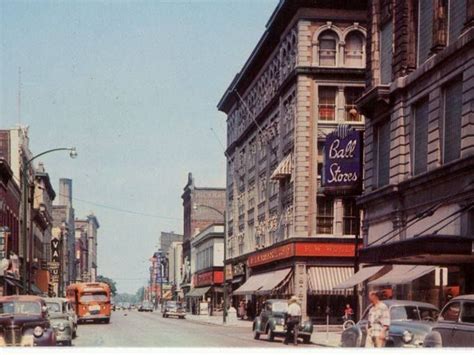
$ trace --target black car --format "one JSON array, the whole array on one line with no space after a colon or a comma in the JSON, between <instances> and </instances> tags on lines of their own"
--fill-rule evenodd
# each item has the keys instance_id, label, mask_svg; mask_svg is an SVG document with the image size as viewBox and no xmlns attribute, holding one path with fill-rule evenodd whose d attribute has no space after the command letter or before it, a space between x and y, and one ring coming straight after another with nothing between
<instances>
[{"instance_id":1,"label":"black car","mask_svg":"<svg viewBox=\"0 0 474 355\"><path fill-rule=\"evenodd\" d=\"M433 325L431 333L425 338L424 347L474 347L474 295L464 295L453 298L445 305L438 318L437 322Z\"/></svg>"}]
</instances>

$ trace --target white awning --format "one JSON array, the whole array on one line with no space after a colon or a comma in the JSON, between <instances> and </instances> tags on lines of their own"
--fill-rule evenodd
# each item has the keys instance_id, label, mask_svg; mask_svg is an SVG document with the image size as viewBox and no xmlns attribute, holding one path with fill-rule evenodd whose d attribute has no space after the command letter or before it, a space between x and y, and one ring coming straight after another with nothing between
<instances>
[{"instance_id":1,"label":"white awning","mask_svg":"<svg viewBox=\"0 0 474 355\"><path fill-rule=\"evenodd\" d=\"M394 285L401 284L407 284L417 279L434 270L435 270L436 266L426 265L393 265L393 269L381 277L373 281L369 282L370 286Z\"/></svg>"},{"instance_id":2,"label":"white awning","mask_svg":"<svg viewBox=\"0 0 474 355\"><path fill-rule=\"evenodd\" d=\"M322 294L326 295L333 294L342 294L340 295L348 294L352 291L348 290L335 289L335 286L341 284L343 281L348 279L353 276L355 270L351 267L310 267L308 270L308 289L309 293L314 294Z\"/></svg>"},{"instance_id":3,"label":"white awning","mask_svg":"<svg viewBox=\"0 0 474 355\"><path fill-rule=\"evenodd\" d=\"M190 291L190 292L186 294L186 297L202 297L209 291L210 287L210 286L208 287L195 288L191 290Z\"/></svg>"},{"instance_id":4,"label":"white awning","mask_svg":"<svg viewBox=\"0 0 474 355\"><path fill-rule=\"evenodd\" d=\"M376 274L385 267L383 266L369 266L371 267L366 267L361 269L352 276L334 287L336 289L344 289L351 288L365 281Z\"/></svg>"},{"instance_id":5,"label":"white awning","mask_svg":"<svg viewBox=\"0 0 474 355\"><path fill-rule=\"evenodd\" d=\"M271 176L272 181L273 180L278 180L283 179L289 176L291 176L292 172L292 154L290 153L281 161L273 172Z\"/></svg>"},{"instance_id":6,"label":"white awning","mask_svg":"<svg viewBox=\"0 0 474 355\"><path fill-rule=\"evenodd\" d=\"M254 275L249 278L243 285L233 292L233 295L244 295L257 294L261 295L266 294L271 294L274 289L287 279L287 277L291 271L290 267L285 269Z\"/></svg>"}]
</instances>

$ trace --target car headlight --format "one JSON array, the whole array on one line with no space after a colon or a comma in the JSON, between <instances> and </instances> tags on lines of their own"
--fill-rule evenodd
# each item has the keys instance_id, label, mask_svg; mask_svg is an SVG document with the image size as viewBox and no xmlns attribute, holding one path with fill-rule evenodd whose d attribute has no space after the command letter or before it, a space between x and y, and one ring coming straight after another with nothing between
<instances>
[{"instance_id":1,"label":"car headlight","mask_svg":"<svg viewBox=\"0 0 474 355\"><path fill-rule=\"evenodd\" d=\"M407 343L411 342L413 338L413 334L410 331L406 330L403 332L402 339L405 343Z\"/></svg>"},{"instance_id":2,"label":"car headlight","mask_svg":"<svg viewBox=\"0 0 474 355\"><path fill-rule=\"evenodd\" d=\"M58 326L58 328L60 331L64 331L66 327L64 323L60 323Z\"/></svg>"},{"instance_id":3,"label":"car headlight","mask_svg":"<svg viewBox=\"0 0 474 355\"><path fill-rule=\"evenodd\" d=\"M34 336L37 337L41 337L43 335L44 331L42 327L40 326L36 326L33 331Z\"/></svg>"},{"instance_id":4,"label":"car headlight","mask_svg":"<svg viewBox=\"0 0 474 355\"><path fill-rule=\"evenodd\" d=\"M284 319L279 319L278 322L278 324L283 325L284 323Z\"/></svg>"}]
</instances>

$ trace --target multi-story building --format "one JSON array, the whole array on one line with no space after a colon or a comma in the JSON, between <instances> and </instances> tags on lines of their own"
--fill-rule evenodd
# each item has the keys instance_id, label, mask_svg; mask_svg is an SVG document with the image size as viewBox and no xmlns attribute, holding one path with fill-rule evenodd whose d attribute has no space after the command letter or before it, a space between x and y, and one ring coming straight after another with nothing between
<instances>
[{"instance_id":1,"label":"multi-story building","mask_svg":"<svg viewBox=\"0 0 474 355\"><path fill-rule=\"evenodd\" d=\"M173 232L161 232L160 237L160 241L159 243L160 249L166 253L170 248L173 242L182 242L183 240L183 235L179 234L176 233L172 231Z\"/></svg>"},{"instance_id":2,"label":"multi-story building","mask_svg":"<svg viewBox=\"0 0 474 355\"><path fill-rule=\"evenodd\" d=\"M300 298L304 313L314 317L324 317L325 306L330 306L336 315L341 313L346 297L326 297L334 292L332 286L353 273L354 240L359 230L359 215L354 196L335 197L325 194L321 186L325 137L341 125L349 125L357 129L363 129L364 119L355 104L365 87L366 1L347 2L337 1L281 0L274 11L258 44L219 102L218 108L227 114L227 263L231 264L233 271L226 274L226 278L234 276L234 295L253 297L254 304L261 305L260 298L272 295L288 296L294 293ZM248 281L255 276L268 281L260 291L251 287L263 283Z\"/></svg>"},{"instance_id":3,"label":"multi-story building","mask_svg":"<svg viewBox=\"0 0 474 355\"><path fill-rule=\"evenodd\" d=\"M98 229L101 228L97 218L92 212L84 219L75 219L75 228L76 232L75 237L75 257L76 279L85 282L95 282L97 275L97 268L98 266L97 259Z\"/></svg>"},{"instance_id":4,"label":"multi-story building","mask_svg":"<svg viewBox=\"0 0 474 355\"><path fill-rule=\"evenodd\" d=\"M173 297L176 299L180 299L183 297L180 286L181 286L182 276L182 241L172 241L167 251L168 263L168 280L170 284L173 288Z\"/></svg>"},{"instance_id":5,"label":"multi-story building","mask_svg":"<svg viewBox=\"0 0 474 355\"><path fill-rule=\"evenodd\" d=\"M222 308L223 301L224 261L224 228L223 224L212 224L195 236L191 242L191 271L193 279L193 288L187 295L190 302L190 309L196 311L201 301L208 301L208 305L213 311Z\"/></svg>"},{"instance_id":6,"label":"multi-story building","mask_svg":"<svg viewBox=\"0 0 474 355\"><path fill-rule=\"evenodd\" d=\"M380 281L371 284L390 286L395 296L412 298L415 293L417 299L442 304L447 296L474 292L474 257L472 251L474 237L474 2L469 0L432 1L416 0L397 1L391 0L372 0L369 7L367 45L367 87L359 103L366 117L364 193L359 202L364 211L362 224L364 248L361 252L361 262L391 266L392 270ZM398 282L401 273L407 274L411 277L404 277L402 283Z\"/></svg>"},{"instance_id":7,"label":"multi-story building","mask_svg":"<svg viewBox=\"0 0 474 355\"><path fill-rule=\"evenodd\" d=\"M194 183L194 179L191 173L189 173L188 180L181 197L183 201L183 259L183 278L181 286L185 295L189 291L192 285L191 260L191 242L194 237L210 225L217 223L223 223L223 215L225 208L225 196L226 192L225 188L196 187Z\"/></svg>"}]
</instances>

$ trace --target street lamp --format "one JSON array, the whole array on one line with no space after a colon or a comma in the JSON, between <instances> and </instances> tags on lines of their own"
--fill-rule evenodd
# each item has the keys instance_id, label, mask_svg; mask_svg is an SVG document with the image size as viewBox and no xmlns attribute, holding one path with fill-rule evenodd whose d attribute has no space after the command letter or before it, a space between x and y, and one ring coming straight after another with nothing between
<instances>
[{"instance_id":1,"label":"street lamp","mask_svg":"<svg viewBox=\"0 0 474 355\"><path fill-rule=\"evenodd\" d=\"M224 228L223 232L224 236L224 251L223 270L224 276L223 283L224 281L223 295L224 299L223 310L223 323L226 324L227 318L227 286L225 269L226 267L226 256L227 252L226 233L226 213L225 211L223 212L211 206L198 204L194 204L192 209L196 210L200 207L208 208L216 212L222 216L223 218Z\"/></svg>"},{"instance_id":2,"label":"street lamp","mask_svg":"<svg viewBox=\"0 0 474 355\"><path fill-rule=\"evenodd\" d=\"M28 170L32 162L39 157L53 152L60 151L69 151L69 155L73 159L77 157L77 152L75 147L69 147L65 148L57 148L48 150L34 156L28 160L24 153L22 158L23 162L21 170L22 172L22 224L23 259L22 268L23 286L25 294L28 294L30 291L29 282L27 282L27 275L29 280L31 276L28 270L26 263L27 259L27 216L28 194L29 196L28 187ZM31 244L29 248L32 248Z\"/></svg>"}]
</instances>

